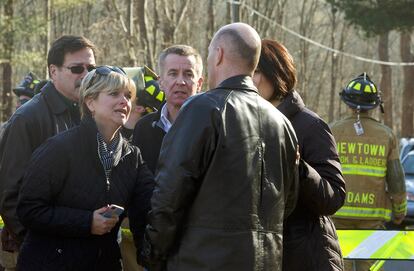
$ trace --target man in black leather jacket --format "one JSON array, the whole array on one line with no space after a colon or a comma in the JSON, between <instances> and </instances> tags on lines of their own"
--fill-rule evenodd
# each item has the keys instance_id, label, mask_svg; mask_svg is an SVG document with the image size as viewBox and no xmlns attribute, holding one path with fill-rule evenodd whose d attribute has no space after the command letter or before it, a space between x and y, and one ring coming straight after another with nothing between
<instances>
[{"instance_id":1,"label":"man in black leather jacket","mask_svg":"<svg viewBox=\"0 0 414 271\"><path fill-rule=\"evenodd\" d=\"M95 67L95 53L96 49L93 43L84 37L76 36L62 36L53 43L48 54L48 65L51 81L45 85L41 92L17 110L5 125L5 130L0 143L0 200L0 212L5 224L2 234L3 250L17 254L20 245L25 235L25 230L19 221L16 214L16 208L20 186L29 160L34 150L50 137L79 124L80 116L78 105L80 83L87 72Z\"/></svg>"},{"instance_id":2,"label":"man in black leather jacket","mask_svg":"<svg viewBox=\"0 0 414 271\"><path fill-rule=\"evenodd\" d=\"M191 270L268 270L277 271L281 269L283 219L294 209L297 192L297 141L294 131L289 122L277 109L260 97L251 78L257 64L260 52L260 37L252 27L241 22L222 27L215 35L209 47L208 70L210 91L191 97L183 106L176 120L164 139L161 149L155 188L151 203L150 221L146 233L147 244L143 252L149 256L150 270L186 271Z\"/></svg>"}]
</instances>

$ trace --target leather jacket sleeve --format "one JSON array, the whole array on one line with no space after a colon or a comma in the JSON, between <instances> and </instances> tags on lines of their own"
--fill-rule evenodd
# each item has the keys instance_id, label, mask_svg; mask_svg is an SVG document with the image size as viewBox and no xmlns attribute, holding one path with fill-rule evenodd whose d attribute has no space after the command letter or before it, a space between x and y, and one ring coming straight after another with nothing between
<instances>
[{"instance_id":1,"label":"leather jacket sleeve","mask_svg":"<svg viewBox=\"0 0 414 271\"><path fill-rule=\"evenodd\" d=\"M0 172L1 182L0 186L1 196L1 215L4 221L12 235L17 237L17 241L21 242L24 236L25 231L16 214L16 210L19 191L26 168L32 152L32 145L30 136L32 127L27 123L23 117L16 115L12 120L8 122L1 140L1 168Z\"/></svg>"},{"instance_id":2,"label":"leather jacket sleeve","mask_svg":"<svg viewBox=\"0 0 414 271\"><path fill-rule=\"evenodd\" d=\"M336 148L336 144L328 126L320 120L313 124L308 131L304 139L301 151L301 161L299 167L300 182L299 199L310 210L319 215L331 215L341 208L344 203L345 197L345 182L342 175L340 164Z\"/></svg>"},{"instance_id":3,"label":"leather jacket sleeve","mask_svg":"<svg viewBox=\"0 0 414 271\"><path fill-rule=\"evenodd\" d=\"M147 227L146 232L146 237L148 242L146 252L153 262L153 264L165 261L174 244L181 229L182 223L191 203L195 197L200 185L198 182L206 169L216 147L216 131L220 125L219 118L213 114L219 114L218 110L210 109L210 106L199 103L192 103L184 106L174 124L165 137L162 145L157 170L155 187L151 201L150 223Z\"/></svg>"}]
</instances>

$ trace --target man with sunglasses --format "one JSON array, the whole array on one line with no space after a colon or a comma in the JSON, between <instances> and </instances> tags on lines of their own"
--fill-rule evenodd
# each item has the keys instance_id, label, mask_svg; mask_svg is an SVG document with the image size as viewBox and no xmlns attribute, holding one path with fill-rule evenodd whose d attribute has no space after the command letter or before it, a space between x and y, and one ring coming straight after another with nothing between
<instances>
[{"instance_id":1,"label":"man with sunglasses","mask_svg":"<svg viewBox=\"0 0 414 271\"><path fill-rule=\"evenodd\" d=\"M0 255L8 254L9 259L2 258L7 270L15 270L15 261L21 244L25 235L25 230L16 216L16 207L20 185L30 158L33 151L50 137L67 130L79 124L80 116L78 103L79 97L79 86L86 73L95 68L95 61L96 47L92 42L83 37L66 35L59 38L53 43L48 53L48 65L50 80L42 89L41 93L33 98L23 107L19 108L6 124L3 136L0 143L0 212L5 224L1 237L3 248Z\"/></svg>"}]
</instances>

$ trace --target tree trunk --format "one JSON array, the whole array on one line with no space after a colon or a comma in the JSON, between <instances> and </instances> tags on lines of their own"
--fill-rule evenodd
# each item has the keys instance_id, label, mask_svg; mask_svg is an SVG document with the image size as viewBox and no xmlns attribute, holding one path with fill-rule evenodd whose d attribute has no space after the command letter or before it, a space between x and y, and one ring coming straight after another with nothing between
<instances>
[{"instance_id":1,"label":"tree trunk","mask_svg":"<svg viewBox=\"0 0 414 271\"><path fill-rule=\"evenodd\" d=\"M207 57L208 53L208 44L209 45L214 34L215 28L215 23L214 4L214 0L208 0L208 11L207 13L210 19L209 19L207 27L206 36L206 44L207 46L204 48L206 49L205 54Z\"/></svg>"},{"instance_id":2,"label":"tree trunk","mask_svg":"<svg viewBox=\"0 0 414 271\"><path fill-rule=\"evenodd\" d=\"M328 122L331 123L334 119L335 98L337 97L335 95L336 91L337 71L337 58L336 54L332 52L331 55L331 81L330 98L329 107L328 118ZM331 47L335 49L335 34L337 30L336 17L336 12L337 12L336 8L332 6L331 10L332 16L331 40Z\"/></svg>"},{"instance_id":3,"label":"tree trunk","mask_svg":"<svg viewBox=\"0 0 414 271\"><path fill-rule=\"evenodd\" d=\"M393 127L393 116L392 87L391 83L392 75L392 71L390 66L386 65L381 65L381 72L382 74L380 84L380 90L382 93L382 97L384 104L384 111L385 109L384 118L384 123L392 129ZM388 48L389 47L388 40L389 32L381 34L379 38L378 50L379 56L380 61L389 61Z\"/></svg>"},{"instance_id":4,"label":"tree trunk","mask_svg":"<svg viewBox=\"0 0 414 271\"><path fill-rule=\"evenodd\" d=\"M140 31L140 35L141 39L143 42L145 50L146 60L146 65L154 69L153 49L150 42L147 27L145 11L147 10L147 1L145 0L141 0L139 1L138 2L137 8L138 14L138 23Z\"/></svg>"},{"instance_id":5,"label":"tree trunk","mask_svg":"<svg viewBox=\"0 0 414 271\"><path fill-rule=\"evenodd\" d=\"M51 24L51 1L53 0L46 0L45 3L45 13L46 23L45 27L46 29L44 39L44 54L46 60L47 58L50 45ZM49 78L48 68L46 64L46 67L45 72L43 78Z\"/></svg>"},{"instance_id":6,"label":"tree trunk","mask_svg":"<svg viewBox=\"0 0 414 271\"><path fill-rule=\"evenodd\" d=\"M232 3L231 16L233 24L235 22L239 22L240 20L240 14L239 3L232 2L234 3Z\"/></svg>"},{"instance_id":7,"label":"tree trunk","mask_svg":"<svg viewBox=\"0 0 414 271\"><path fill-rule=\"evenodd\" d=\"M404 66L403 68L404 84L402 102L402 108L401 131L401 137L414 137L413 122L413 103L414 93L413 95L414 87L414 66ZM410 53L411 36L411 32L405 31L400 34L400 50L401 58L403 62L414 62L414 55Z\"/></svg>"},{"instance_id":8,"label":"tree trunk","mask_svg":"<svg viewBox=\"0 0 414 271\"><path fill-rule=\"evenodd\" d=\"M13 111L13 107L12 100L13 102L12 89L12 66L13 44L14 29L13 28L13 0L6 0L4 7L4 21L5 29L3 37L4 51L4 57L6 61L2 64L3 68L3 86L2 101L3 111L1 115L1 122L6 121L11 115Z\"/></svg>"}]
</instances>

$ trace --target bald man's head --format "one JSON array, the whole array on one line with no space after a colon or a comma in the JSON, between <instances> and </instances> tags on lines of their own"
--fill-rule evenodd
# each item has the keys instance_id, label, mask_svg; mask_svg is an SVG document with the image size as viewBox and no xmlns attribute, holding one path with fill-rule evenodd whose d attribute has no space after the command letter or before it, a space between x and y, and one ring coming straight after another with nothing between
<instances>
[{"instance_id":1,"label":"bald man's head","mask_svg":"<svg viewBox=\"0 0 414 271\"><path fill-rule=\"evenodd\" d=\"M243 23L234 23L221 27L215 35L212 41L212 46L222 46L225 50L225 57L229 59L232 63L245 63L244 67L249 71L253 72L257 65L260 55L261 43L261 39L256 30L247 24Z\"/></svg>"}]
</instances>

